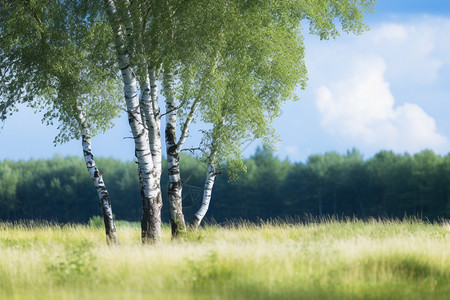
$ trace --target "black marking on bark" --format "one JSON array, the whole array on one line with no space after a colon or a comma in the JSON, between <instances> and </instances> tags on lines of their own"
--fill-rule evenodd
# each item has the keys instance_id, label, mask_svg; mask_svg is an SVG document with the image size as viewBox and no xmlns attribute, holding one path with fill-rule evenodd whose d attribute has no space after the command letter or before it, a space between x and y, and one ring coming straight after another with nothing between
<instances>
[{"instance_id":1,"label":"black marking on bark","mask_svg":"<svg viewBox=\"0 0 450 300\"><path fill-rule=\"evenodd\" d=\"M173 175L180 174L180 171L179 166L175 165L171 167L170 166L169 171L168 169L170 175Z\"/></svg>"},{"instance_id":2,"label":"black marking on bark","mask_svg":"<svg viewBox=\"0 0 450 300\"><path fill-rule=\"evenodd\" d=\"M176 150L177 146L172 144L172 145L167 148L167 152L168 156L171 156L175 157L177 154Z\"/></svg>"},{"instance_id":3,"label":"black marking on bark","mask_svg":"<svg viewBox=\"0 0 450 300\"><path fill-rule=\"evenodd\" d=\"M137 93L136 93L131 96L129 96L125 94L125 98L128 99L133 99L137 97Z\"/></svg>"},{"instance_id":4,"label":"black marking on bark","mask_svg":"<svg viewBox=\"0 0 450 300\"><path fill-rule=\"evenodd\" d=\"M135 136L135 139L139 139L140 138L146 134L146 132L147 131L143 130Z\"/></svg>"},{"instance_id":5,"label":"black marking on bark","mask_svg":"<svg viewBox=\"0 0 450 300\"><path fill-rule=\"evenodd\" d=\"M84 156L90 156L93 160L94 157L92 153L93 152L91 152L84 150L83 151Z\"/></svg>"},{"instance_id":6,"label":"black marking on bark","mask_svg":"<svg viewBox=\"0 0 450 300\"><path fill-rule=\"evenodd\" d=\"M134 151L137 152L148 152L151 153L147 150L149 149L140 149L138 148ZM140 154L143 155L145 154Z\"/></svg>"},{"instance_id":7,"label":"black marking on bark","mask_svg":"<svg viewBox=\"0 0 450 300\"><path fill-rule=\"evenodd\" d=\"M179 181L173 181L169 183L169 191L171 192L175 192L181 189L182 185L182 184L181 180L177 180Z\"/></svg>"},{"instance_id":8,"label":"black marking on bark","mask_svg":"<svg viewBox=\"0 0 450 300\"><path fill-rule=\"evenodd\" d=\"M171 154L174 159L175 160L177 165L179 165L179 153L177 151L173 151L175 152Z\"/></svg>"},{"instance_id":9,"label":"black marking on bark","mask_svg":"<svg viewBox=\"0 0 450 300\"><path fill-rule=\"evenodd\" d=\"M149 171L142 174L147 175L146 178L150 178L149 174L150 176L152 173L152 171Z\"/></svg>"},{"instance_id":10,"label":"black marking on bark","mask_svg":"<svg viewBox=\"0 0 450 300\"><path fill-rule=\"evenodd\" d=\"M97 169L94 173L94 177L97 178L103 176L104 174L105 173L101 172Z\"/></svg>"},{"instance_id":11,"label":"black marking on bark","mask_svg":"<svg viewBox=\"0 0 450 300\"><path fill-rule=\"evenodd\" d=\"M151 154L151 152L147 152L149 153L142 154L141 157L144 157L152 155Z\"/></svg>"}]
</instances>

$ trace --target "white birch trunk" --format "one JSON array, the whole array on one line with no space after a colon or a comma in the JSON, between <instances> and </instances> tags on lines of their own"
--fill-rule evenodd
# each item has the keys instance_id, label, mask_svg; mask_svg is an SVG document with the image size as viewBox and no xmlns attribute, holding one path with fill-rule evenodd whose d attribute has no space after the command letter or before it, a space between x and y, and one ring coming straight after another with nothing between
<instances>
[{"instance_id":1,"label":"white birch trunk","mask_svg":"<svg viewBox=\"0 0 450 300\"><path fill-rule=\"evenodd\" d=\"M141 86L141 92L140 105L142 117L148 131L149 141L149 145L152 157L154 167L153 171L156 182L156 186L158 202L162 203L162 196L160 180L161 180L162 168L161 138L160 129L160 114L158 104L157 91L157 87L154 73L150 73L154 76L149 76L147 74L145 82Z\"/></svg>"},{"instance_id":2,"label":"white birch trunk","mask_svg":"<svg viewBox=\"0 0 450 300\"><path fill-rule=\"evenodd\" d=\"M158 175L158 182L160 181L162 170L162 163L161 140L161 133L160 128L161 128L160 124L161 120L160 109L158 103L158 88L156 76L156 71L152 69L149 72L150 86L151 106L153 114L154 122L154 132L153 134L154 138L150 139L150 145L152 149L152 155L155 167L155 170Z\"/></svg>"},{"instance_id":3,"label":"white birch trunk","mask_svg":"<svg viewBox=\"0 0 450 300\"><path fill-rule=\"evenodd\" d=\"M91 140L91 135L89 126L86 121L82 112L80 112L80 121L82 128L82 144L84 157L87 169L93 182L98 194L99 198L99 206L101 207L103 216L107 241L108 244L118 244L119 242L116 232L116 228L113 216L111 204L110 197L105 184L103 180L103 173L100 172L96 165L92 151Z\"/></svg>"},{"instance_id":4,"label":"white birch trunk","mask_svg":"<svg viewBox=\"0 0 450 300\"><path fill-rule=\"evenodd\" d=\"M212 191L215 180L217 174L215 168L214 161L213 157L208 163L208 168L206 178L201 205L199 209L195 214L192 221L192 225L196 230L202 221L208 210L212 194Z\"/></svg>"},{"instance_id":5,"label":"white birch trunk","mask_svg":"<svg viewBox=\"0 0 450 300\"><path fill-rule=\"evenodd\" d=\"M117 21L117 14L113 0L106 0L107 8L113 32L117 35L115 40L118 57L119 68L121 71L124 88L129 123L133 136L135 144L135 154L138 161L141 180L142 212L141 229L142 227L142 239L143 243L151 242L152 243L159 243L162 241L161 236L161 208L162 204L161 197L158 197L157 179L153 171L154 167L149 144L148 134L146 129L143 125L141 116L136 77L130 66L130 59L125 44L122 27Z\"/></svg>"},{"instance_id":6,"label":"white birch trunk","mask_svg":"<svg viewBox=\"0 0 450 300\"><path fill-rule=\"evenodd\" d=\"M156 78L154 71L150 70L145 82L141 86L141 92L140 107L144 122L148 130L149 140L149 144L152 155L152 158L154 166L154 170L160 180L162 169L161 137L160 130L160 113L158 103Z\"/></svg>"},{"instance_id":7,"label":"white birch trunk","mask_svg":"<svg viewBox=\"0 0 450 300\"><path fill-rule=\"evenodd\" d=\"M176 141L176 109L173 97L173 76L170 74L165 76L164 81L166 96L166 109L167 113L166 118L166 127L165 131L167 159L169 178L168 196L169 206L169 214L172 232L172 236L175 237L181 233L186 231L186 227L184 217L182 210L182 186L179 163L179 154L178 145Z\"/></svg>"}]
</instances>

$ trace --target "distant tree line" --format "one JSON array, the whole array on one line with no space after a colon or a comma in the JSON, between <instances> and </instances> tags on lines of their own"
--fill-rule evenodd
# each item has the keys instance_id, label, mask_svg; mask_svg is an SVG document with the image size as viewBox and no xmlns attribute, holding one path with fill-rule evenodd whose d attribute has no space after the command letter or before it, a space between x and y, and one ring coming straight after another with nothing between
<instances>
[{"instance_id":1,"label":"distant tree line","mask_svg":"<svg viewBox=\"0 0 450 300\"><path fill-rule=\"evenodd\" d=\"M357 150L349 151L344 155L333 152L310 156L306 163L292 163L287 160L282 161L267 150L258 149L254 155L245 161L247 172L231 182L225 172L217 177L209 210L205 218L219 222L239 218L254 221L280 217L292 217L336 215L340 217L355 216L360 218L417 216L430 219L450 218L450 155L440 156L429 150L413 155L382 151L366 161ZM86 222L94 215L100 215L97 194L91 183L82 158L56 156L48 160L13 161L5 160L0 162L0 219L6 221L25 219L53 220L60 222ZM136 221L140 220L141 213L138 176L135 162L123 162L115 159L97 158L97 164L102 168L117 219ZM197 158L182 154L180 161L182 166L183 196L183 211L189 219L200 206L206 169L206 165ZM163 199L163 221L169 222L167 199ZM167 190L167 174L162 175L163 196Z\"/></svg>"}]
</instances>

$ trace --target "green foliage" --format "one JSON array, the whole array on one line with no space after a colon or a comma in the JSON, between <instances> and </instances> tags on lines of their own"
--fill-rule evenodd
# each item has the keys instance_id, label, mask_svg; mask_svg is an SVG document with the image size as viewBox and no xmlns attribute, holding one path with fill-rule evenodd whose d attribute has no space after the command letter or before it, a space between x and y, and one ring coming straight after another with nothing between
<instances>
[{"instance_id":1,"label":"green foliage","mask_svg":"<svg viewBox=\"0 0 450 300\"><path fill-rule=\"evenodd\" d=\"M252 157L244 161L248 173L233 181L226 173L217 176L211 204L205 221L223 222L238 218L258 222L278 217L319 216L319 202L324 216L391 217L417 216L426 219L450 218L450 206L448 202L450 178L450 155L442 157L427 150L413 156L384 151L365 161L357 150L352 150L343 155L334 152L311 156L306 163L292 163L287 160L282 161L267 150L258 149ZM101 217L91 217L99 214L98 197L81 158L67 157L55 157L51 160L9 161L0 161L0 219L14 221L20 219L30 219L97 224L103 226ZM118 220L139 221L141 214L138 176L135 163L99 158L96 163L101 164ZM200 206L205 179L206 165L202 160L183 153L179 159L182 168L183 196L183 212L189 220ZM166 201L167 181L167 168L163 167L161 184L164 206L168 206ZM163 210L163 222L169 219L167 210Z\"/></svg>"},{"instance_id":2,"label":"green foliage","mask_svg":"<svg viewBox=\"0 0 450 300\"><path fill-rule=\"evenodd\" d=\"M110 50L112 36L102 17L95 13L92 5L76 1L65 2L39 0L30 2L7 1L0 5L0 68L2 75L0 86L0 118L3 120L14 111L19 103L24 103L38 111L45 111L43 121L50 125L59 120L59 134L55 139L55 143L61 143L73 138L79 138L81 131L79 120L80 108L85 111L87 121L90 125L92 133L103 132L112 126L112 119L118 116L120 107L119 101L120 97L118 81L115 77L114 56Z\"/></svg>"},{"instance_id":3,"label":"green foliage","mask_svg":"<svg viewBox=\"0 0 450 300\"><path fill-rule=\"evenodd\" d=\"M97 271L97 267L95 263L95 257L88 247L67 250L62 257L57 257L56 262L51 264L48 268L48 272L53 276L58 284L65 285L84 284L88 283L92 284L92 280L95 280L95 276Z\"/></svg>"},{"instance_id":4,"label":"green foliage","mask_svg":"<svg viewBox=\"0 0 450 300\"><path fill-rule=\"evenodd\" d=\"M175 75L176 91L163 90L167 95L172 94L178 101L182 127L192 116L188 113L195 104L200 104L196 118L210 125L200 146L206 150L205 160L230 167L229 177L233 179L238 172L246 170L241 153L244 141L259 139L269 149L277 137L271 125L274 118L279 115L281 105L287 100L296 99L294 92L296 87L306 88L307 73L304 61L305 50L301 28L302 24L309 23L310 33L325 39L335 37L340 33L335 24L341 23L343 31L359 34L368 29L363 19L365 13L370 13L375 0L350 1L342 0L236 1L223 0L167 1L114 1L117 11L117 19L105 19L105 9L100 3L89 1L57 1L37 0L29 2L6 1L0 7L0 70L2 77L0 85L0 116L2 120L17 109L17 103L24 103L40 111L45 111L44 120L49 125L59 120L59 133L54 142L61 143L80 136L80 112L84 112L93 134L109 129L120 108L119 95L120 86L117 77L111 25L120 25L131 65L140 83L144 82L149 69Z\"/></svg>"},{"instance_id":5,"label":"green foliage","mask_svg":"<svg viewBox=\"0 0 450 300\"><path fill-rule=\"evenodd\" d=\"M303 59L304 50L302 40L296 27L278 21L273 7L269 5L242 7L242 3L223 1L219 3L210 3L192 7L196 14L185 11L189 18L183 17L189 29L199 25L199 30L184 33L179 37L185 40L200 41L200 47L195 47L186 56L185 52L180 52L183 56L179 58L180 64L177 70L180 78L180 102L193 101L200 101L199 117L203 122L211 124L211 130L205 132L203 147L208 150L206 156L208 160L225 162L230 166L236 167L238 171L243 169L241 152L243 141L260 138L268 145L272 144L274 137L270 124L273 118L278 115L279 107L283 101L292 98L293 89L298 85L305 86L306 70ZM290 19L287 21L299 25L299 20Z\"/></svg>"},{"instance_id":6,"label":"green foliage","mask_svg":"<svg viewBox=\"0 0 450 300\"><path fill-rule=\"evenodd\" d=\"M374 1L344 1L340 0L316 1L230 1L226 0L214 1L205 0L183 1L116 1L120 24L124 30L127 48L140 82L144 82L147 69L161 70L160 79L170 74L174 76L175 90L163 87L164 96L176 99L181 128L192 118L192 108L199 106L195 118L211 125L205 132L201 147L205 150L205 159L216 164L220 170L220 163L230 166L230 178L245 169L241 153L243 142L258 139L267 147L271 147L277 137L271 125L273 119L279 115L280 107L287 100L296 99L294 93L295 87L305 88L307 79L304 57L305 51L301 29L303 20L310 24L310 32L325 39L337 36L339 32L335 24L341 22L343 31L359 34L368 28L362 18L374 6Z\"/></svg>"},{"instance_id":7,"label":"green foliage","mask_svg":"<svg viewBox=\"0 0 450 300\"><path fill-rule=\"evenodd\" d=\"M14 162L10 161L4 161L0 163L0 170L7 166L15 171L10 173L1 173L0 182L9 182L7 189L1 189L1 195L15 191L14 196L0 197L1 210L0 219L12 220L27 219L50 220L64 222L80 222L87 223L91 216L99 214L98 195L93 187L83 159L72 157L55 157L50 160L35 160ZM139 206L131 204L128 199L139 199L139 184L137 176L136 164L132 162L125 163L109 159L99 159L105 173L104 177L108 184L108 188L111 193L113 204L116 198L119 210L126 213L126 215L118 215L121 219L138 220L140 215ZM19 180L12 182L9 178L16 175Z\"/></svg>"},{"instance_id":8,"label":"green foliage","mask_svg":"<svg viewBox=\"0 0 450 300\"><path fill-rule=\"evenodd\" d=\"M10 162L6 161L0 165L0 179L1 177L0 186L0 199L4 199L3 204L6 205L13 206L14 200L16 197L16 192L17 186L19 182L19 174L13 169L9 166Z\"/></svg>"},{"instance_id":9,"label":"green foliage","mask_svg":"<svg viewBox=\"0 0 450 300\"><path fill-rule=\"evenodd\" d=\"M104 225L103 217L98 215L95 215L90 218L88 223L90 227L97 228L102 228Z\"/></svg>"}]
</instances>

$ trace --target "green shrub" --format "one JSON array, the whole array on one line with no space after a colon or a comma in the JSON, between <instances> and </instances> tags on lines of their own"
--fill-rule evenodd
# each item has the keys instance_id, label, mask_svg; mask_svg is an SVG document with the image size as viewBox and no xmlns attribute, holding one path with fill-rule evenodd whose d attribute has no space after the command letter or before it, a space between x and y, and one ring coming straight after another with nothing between
<instances>
[{"instance_id":1,"label":"green shrub","mask_svg":"<svg viewBox=\"0 0 450 300\"><path fill-rule=\"evenodd\" d=\"M95 215L97 216L92 216L89 220L89 226L95 228L100 228L104 226L104 221L102 216L101 216Z\"/></svg>"}]
</instances>

